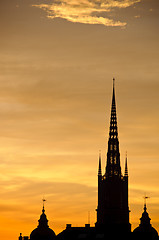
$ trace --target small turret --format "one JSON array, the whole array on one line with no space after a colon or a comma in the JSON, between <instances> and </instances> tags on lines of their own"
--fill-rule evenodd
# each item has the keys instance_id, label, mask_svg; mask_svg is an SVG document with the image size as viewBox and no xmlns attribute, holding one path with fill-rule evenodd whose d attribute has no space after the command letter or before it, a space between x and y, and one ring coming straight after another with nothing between
<instances>
[{"instance_id":1,"label":"small turret","mask_svg":"<svg viewBox=\"0 0 159 240\"><path fill-rule=\"evenodd\" d=\"M19 240L22 240L22 233L20 233Z\"/></svg>"}]
</instances>

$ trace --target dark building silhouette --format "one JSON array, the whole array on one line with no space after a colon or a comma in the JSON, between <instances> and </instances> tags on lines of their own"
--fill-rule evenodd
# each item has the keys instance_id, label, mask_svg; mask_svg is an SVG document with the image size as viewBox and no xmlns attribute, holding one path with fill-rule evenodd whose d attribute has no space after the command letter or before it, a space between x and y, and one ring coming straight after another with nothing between
<instances>
[{"instance_id":1,"label":"dark building silhouette","mask_svg":"<svg viewBox=\"0 0 159 240\"><path fill-rule=\"evenodd\" d=\"M113 78L113 90L111 112L109 134L107 157L105 172L102 176L101 161L101 153L99 156L98 179L98 196L97 217L97 221L94 227L91 227L90 224L85 224L85 227L72 227L71 224L67 224L65 229L60 233L56 236L53 230L48 227L48 221L45 213L44 204L43 207L42 214L41 214L38 227L30 234L30 240L76 240L80 239L93 240L110 240L108 239L114 240L118 239L129 240L155 240L159 239L157 231L153 228L150 222L149 214L147 212L146 201L144 207L144 211L140 219L141 223L132 233L131 230L131 225L129 221L128 187L128 174L127 155L125 161L125 170L123 175L121 170L119 144L117 122L116 104L115 97L115 81ZM29 237L22 237L22 233L18 240L28 240Z\"/></svg>"},{"instance_id":2,"label":"dark building silhouette","mask_svg":"<svg viewBox=\"0 0 159 240\"><path fill-rule=\"evenodd\" d=\"M49 228L48 223L48 221L45 213L44 204L43 206L42 213L39 220L38 219L39 224L37 228L32 231L30 235L30 240L54 240L56 236L53 230Z\"/></svg>"},{"instance_id":3,"label":"dark building silhouette","mask_svg":"<svg viewBox=\"0 0 159 240\"><path fill-rule=\"evenodd\" d=\"M135 229L134 229L133 233L137 238L141 239L142 235L144 238L145 239L158 239L158 234L156 230L154 229L150 223L150 219L151 220L147 211L146 202L144 205L144 212L142 213L142 217L140 219L140 225Z\"/></svg>"},{"instance_id":4,"label":"dark building silhouette","mask_svg":"<svg viewBox=\"0 0 159 240\"><path fill-rule=\"evenodd\" d=\"M44 203L43 206L42 213L39 220L38 221L39 223L36 229L33 230L30 235L30 240L54 240L56 237L55 232L51 229L49 228L48 223L47 217L45 213ZM22 234L20 234L19 240L29 240L29 237L22 237ZM44 199L43 201L45 201Z\"/></svg>"},{"instance_id":5,"label":"dark building silhouette","mask_svg":"<svg viewBox=\"0 0 159 240\"><path fill-rule=\"evenodd\" d=\"M27 236L23 236L22 238L22 233L20 233L19 240L28 240L30 238Z\"/></svg>"},{"instance_id":6,"label":"dark building silhouette","mask_svg":"<svg viewBox=\"0 0 159 240\"><path fill-rule=\"evenodd\" d=\"M106 168L104 175L102 175L101 164L101 155L99 158L98 181L98 199L97 216L97 220L96 227L105 227L109 230L116 228L121 232L131 232L131 226L129 222L129 217L128 194L128 175L127 160L126 156L125 169L125 173L123 177L121 170L120 161L119 142L118 138L117 117L116 110L115 93L114 78L113 81L113 91L111 111L110 125L108 145Z\"/></svg>"}]
</instances>

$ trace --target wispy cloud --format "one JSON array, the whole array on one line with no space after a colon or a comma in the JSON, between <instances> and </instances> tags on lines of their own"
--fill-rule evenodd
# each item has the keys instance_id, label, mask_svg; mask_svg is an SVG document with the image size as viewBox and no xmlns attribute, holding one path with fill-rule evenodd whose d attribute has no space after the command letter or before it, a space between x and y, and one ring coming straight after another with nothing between
<instances>
[{"instance_id":1,"label":"wispy cloud","mask_svg":"<svg viewBox=\"0 0 159 240\"><path fill-rule=\"evenodd\" d=\"M142 0L56 0L52 2L54 3L48 4L43 4L43 3L36 5L32 5L35 7L41 8L47 12L47 17L52 19L57 18L62 18L67 20L71 22L74 22L88 24L102 24L106 26L118 26L122 27L126 25L128 23L112 19L108 14L117 9L122 9L127 8L135 4L140 2Z\"/></svg>"}]
</instances>

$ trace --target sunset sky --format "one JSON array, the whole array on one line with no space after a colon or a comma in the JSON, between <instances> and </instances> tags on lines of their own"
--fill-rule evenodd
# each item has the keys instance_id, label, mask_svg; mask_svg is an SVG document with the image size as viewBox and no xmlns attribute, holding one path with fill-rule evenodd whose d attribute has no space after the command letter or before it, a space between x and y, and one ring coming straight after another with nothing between
<instances>
[{"instance_id":1,"label":"sunset sky","mask_svg":"<svg viewBox=\"0 0 159 240\"><path fill-rule=\"evenodd\" d=\"M92 227L96 221L97 193L97 173L99 149L102 153L102 166L103 174L105 169L109 127L112 90L112 78L116 77L116 92L119 138L122 169L124 173L125 153L128 152L130 221L133 229L139 224L139 219L143 211L144 195L147 194L150 198L147 203L152 225L159 231L159 0L0 0L0 7L0 147L0 239L7 240L16 240L21 232L25 235L30 235L31 231L37 226L42 207L42 197L47 199L45 206L49 224L56 234L64 229L67 223L71 223L75 226L84 226L88 221L88 212L90 212L90 220Z\"/></svg>"}]
</instances>

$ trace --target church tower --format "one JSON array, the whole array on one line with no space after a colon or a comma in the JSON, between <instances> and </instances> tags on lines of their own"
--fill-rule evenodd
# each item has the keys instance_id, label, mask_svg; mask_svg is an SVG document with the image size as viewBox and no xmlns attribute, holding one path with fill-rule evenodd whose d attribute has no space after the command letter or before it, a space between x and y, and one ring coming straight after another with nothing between
<instances>
[{"instance_id":1,"label":"church tower","mask_svg":"<svg viewBox=\"0 0 159 240\"><path fill-rule=\"evenodd\" d=\"M124 177L121 172L120 157L119 144L117 122L116 106L115 93L115 79L113 79L113 89L112 100L111 113L110 124L108 145L107 158L106 166L104 175L102 175L101 162L101 154L99 157L98 181L98 199L97 216L97 220L96 227L104 227L104 229L112 230L116 230L119 232L131 232L131 226L129 222L129 217L128 194L128 174L127 159L127 155L125 162L125 172Z\"/></svg>"}]
</instances>

